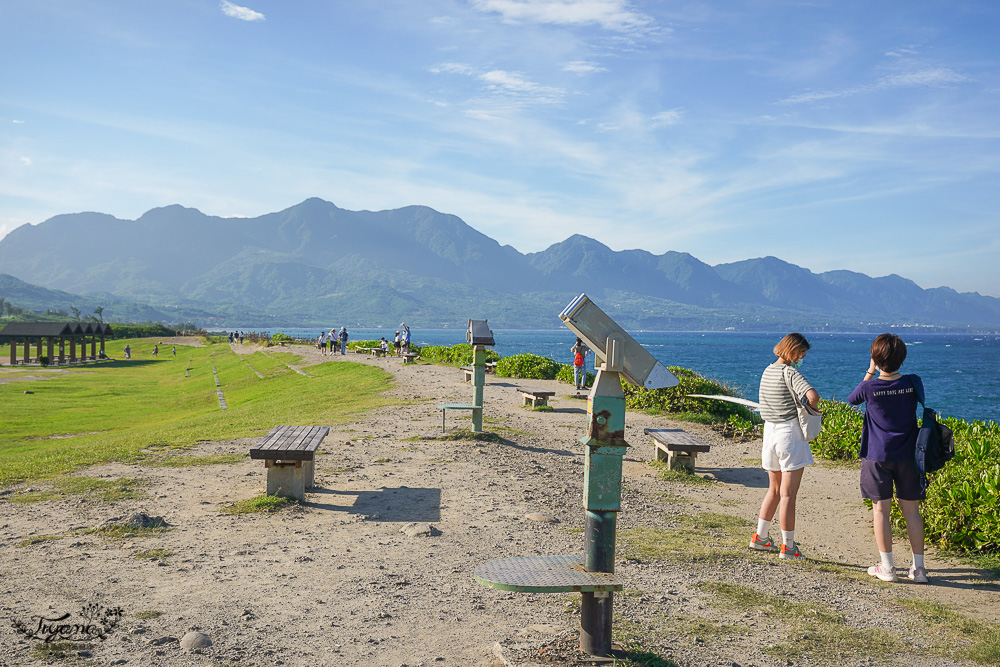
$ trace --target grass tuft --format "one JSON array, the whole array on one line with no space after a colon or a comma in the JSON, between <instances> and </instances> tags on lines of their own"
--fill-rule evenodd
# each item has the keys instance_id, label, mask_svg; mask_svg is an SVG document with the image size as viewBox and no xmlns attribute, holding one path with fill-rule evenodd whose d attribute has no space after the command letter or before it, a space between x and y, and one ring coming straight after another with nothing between
<instances>
[{"instance_id":1,"label":"grass tuft","mask_svg":"<svg viewBox=\"0 0 1000 667\"><path fill-rule=\"evenodd\" d=\"M233 503L222 508L222 512L227 514L236 515L255 513L271 514L291 506L298 506L297 501L291 499L263 494L253 498Z\"/></svg>"}]
</instances>

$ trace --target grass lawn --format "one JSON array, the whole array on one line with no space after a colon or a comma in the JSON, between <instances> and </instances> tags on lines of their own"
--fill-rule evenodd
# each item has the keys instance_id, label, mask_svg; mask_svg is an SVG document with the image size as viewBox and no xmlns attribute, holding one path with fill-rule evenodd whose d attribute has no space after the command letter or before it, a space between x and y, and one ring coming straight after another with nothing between
<instances>
[{"instance_id":1,"label":"grass lawn","mask_svg":"<svg viewBox=\"0 0 1000 667\"><path fill-rule=\"evenodd\" d=\"M156 339L113 340L106 348L118 361L70 369L0 369L0 377L31 376L44 379L0 383L0 488L19 482L53 476L85 466L109 461L133 462L145 457L144 449L187 448L199 441L229 439L261 435L277 424L333 425L350 421L354 415L394 402L383 395L392 385L392 376L377 368L355 363L324 363L308 368L309 378L261 353L239 358L226 344L177 348L177 357L172 356L170 344L161 345L158 359L150 355ZM217 372L228 409L221 410L212 368ZM132 360L124 361L120 352L126 343L132 347ZM260 379L245 361L264 376Z\"/></svg>"}]
</instances>

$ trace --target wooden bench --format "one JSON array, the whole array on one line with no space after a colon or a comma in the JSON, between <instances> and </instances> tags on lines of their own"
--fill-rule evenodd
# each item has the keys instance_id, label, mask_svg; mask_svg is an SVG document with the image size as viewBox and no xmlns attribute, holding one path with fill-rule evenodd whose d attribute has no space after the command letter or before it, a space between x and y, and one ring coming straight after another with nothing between
<instances>
[{"instance_id":1,"label":"wooden bench","mask_svg":"<svg viewBox=\"0 0 1000 667\"><path fill-rule=\"evenodd\" d=\"M544 391L528 389L518 388L519 393L522 395L524 406L531 405L530 407L547 406L548 397L549 398L555 395L555 391Z\"/></svg>"},{"instance_id":2,"label":"wooden bench","mask_svg":"<svg viewBox=\"0 0 1000 667\"><path fill-rule=\"evenodd\" d=\"M415 361L419 357L419 353L407 353L402 355L404 364L411 363Z\"/></svg>"},{"instance_id":3,"label":"wooden bench","mask_svg":"<svg viewBox=\"0 0 1000 667\"><path fill-rule=\"evenodd\" d=\"M710 451L710 445L704 444L692 435L681 429L644 429L644 433L652 437L653 441L656 460L667 462L668 469L673 470L682 469L692 473L694 472L696 458L698 453Z\"/></svg>"},{"instance_id":4,"label":"wooden bench","mask_svg":"<svg viewBox=\"0 0 1000 667\"><path fill-rule=\"evenodd\" d=\"M250 449L251 459L264 459L267 472L267 494L293 498L304 502L306 490L314 487L314 460L316 450L329 431L329 427L280 425L274 427Z\"/></svg>"},{"instance_id":5,"label":"wooden bench","mask_svg":"<svg viewBox=\"0 0 1000 667\"><path fill-rule=\"evenodd\" d=\"M482 407L470 404L464 404L450 403L448 404L440 404L437 406L442 412L442 433L445 433L445 417L448 410L457 410L482 411Z\"/></svg>"}]
</instances>

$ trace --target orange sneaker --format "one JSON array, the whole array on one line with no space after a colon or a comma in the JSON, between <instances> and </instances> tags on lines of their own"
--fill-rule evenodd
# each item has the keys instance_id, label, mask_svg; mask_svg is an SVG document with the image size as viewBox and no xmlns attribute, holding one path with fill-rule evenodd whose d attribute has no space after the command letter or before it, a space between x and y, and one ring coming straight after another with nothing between
<instances>
[{"instance_id":1,"label":"orange sneaker","mask_svg":"<svg viewBox=\"0 0 1000 667\"><path fill-rule=\"evenodd\" d=\"M759 538L758 534L754 533L750 542L750 548L757 550L771 552L779 552L779 547L774 544L772 536L764 539Z\"/></svg>"},{"instance_id":2,"label":"orange sneaker","mask_svg":"<svg viewBox=\"0 0 1000 667\"><path fill-rule=\"evenodd\" d=\"M780 550L779 558L783 559L802 560L804 557L799 550L798 545L793 543L790 548L788 545L782 544Z\"/></svg>"}]
</instances>

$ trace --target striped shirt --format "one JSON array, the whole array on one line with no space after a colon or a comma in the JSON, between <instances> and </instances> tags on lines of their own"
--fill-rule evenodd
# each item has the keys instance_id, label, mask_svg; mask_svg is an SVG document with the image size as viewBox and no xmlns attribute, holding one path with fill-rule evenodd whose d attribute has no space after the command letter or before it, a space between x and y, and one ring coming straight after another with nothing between
<instances>
[{"instance_id":1,"label":"striped shirt","mask_svg":"<svg viewBox=\"0 0 1000 667\"><path fill-rule=\"evenodd\" d=\"M760 383L759 391L760 415L767 422L775 423L787 421L797 417L797 404L812 387L800 372L786 364L775 363L768 366L763 372ZM785 368L787 369L789 379L796 396L790 395L784 377Z\"/></svg>"}]
</instances>

